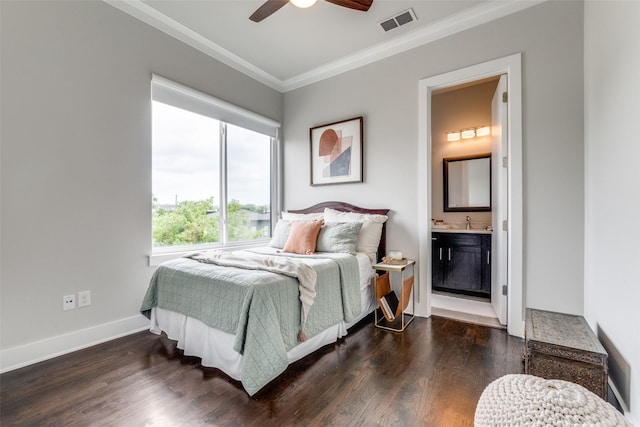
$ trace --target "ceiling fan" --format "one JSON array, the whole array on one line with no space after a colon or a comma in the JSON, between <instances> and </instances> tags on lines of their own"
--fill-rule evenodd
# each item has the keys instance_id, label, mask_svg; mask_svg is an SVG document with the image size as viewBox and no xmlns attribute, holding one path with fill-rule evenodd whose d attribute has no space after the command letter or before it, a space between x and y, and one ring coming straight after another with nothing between
<instances>
[{"instance_id":1,"label":"ceiling fan","mask_svg":"<svg viewBox=\"0 0 640 427\"><path fill-rule=\"evenodd\" d=\"M316 0L268 0L252 14L249 19L255 22L259 22L268 17L285 5L290 2L299 7L308 7L314 4ZM370 7L373 1L374 0L325 0L336 5L360 11L367 11Z\"/></svg>"}]
</instances>

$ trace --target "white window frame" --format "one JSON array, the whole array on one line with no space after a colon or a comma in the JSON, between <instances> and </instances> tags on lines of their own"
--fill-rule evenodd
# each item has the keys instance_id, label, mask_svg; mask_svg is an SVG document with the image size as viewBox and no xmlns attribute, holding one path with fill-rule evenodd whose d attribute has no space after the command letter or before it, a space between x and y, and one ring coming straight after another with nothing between
<instances>
[{"instance_id":1,"label":"white window frame","mask_svg":"<svg viewBox=\"0 0 640 427\"><path fill-rule=\"evenodd\" d=\"M282 153L280 137L280 123L245 109L239 107L153 73L151 83L151 100L162 102L192 112L210 117L221 122L221 165L220 170L221 242L213 244L205 244L193 246L177 246L154 248L151 240L151 255L149 255L149 266L155 266L162 262L179 257L196 249L207 249L211 248L226 249L265 245L271 238L266 238L237 242L228 242L227 231L227 193L226 158L225 154L226 146L226 124L231 124L251 130L271 137L271 153L270 164L272 175L270 184L271 196L271 232L277 222L282 205L282 180L281 163Z\"/></svg>"}]
</instances>

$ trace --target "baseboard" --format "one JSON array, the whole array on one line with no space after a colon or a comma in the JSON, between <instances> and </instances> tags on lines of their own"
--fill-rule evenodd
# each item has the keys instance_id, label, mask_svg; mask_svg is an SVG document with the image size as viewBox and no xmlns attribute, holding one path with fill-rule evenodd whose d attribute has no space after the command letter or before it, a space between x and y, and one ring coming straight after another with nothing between
<instances>
[{"instance_id":1,"label":"baseboard","mask_svg":"<svg viewBox=\"0 0 640 427\"><path fill-rule=\"evenodd\" d=\"M618 404L619 404L620 408L625 415L629 415L629 410L625 402L616 386L610 377L608 379L608 384L616 399Z\"/></svg>"},{"instance_id":2,"label":"baseboard","mask_svg":"<svg viewBox=\"0 0 640 427\"><path fill-rule=\"evenodd\" d=\"M91 327L19 346L0 351L0 373L2 373L20 368L59 356L144 330L149 328L149 320L140 314L131 317Z\"/></svg>"}]
</instances>

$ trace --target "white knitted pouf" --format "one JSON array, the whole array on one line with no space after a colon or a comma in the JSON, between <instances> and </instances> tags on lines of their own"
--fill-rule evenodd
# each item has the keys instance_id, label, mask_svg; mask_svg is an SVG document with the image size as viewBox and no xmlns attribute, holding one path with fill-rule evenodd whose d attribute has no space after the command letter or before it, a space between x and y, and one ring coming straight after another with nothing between
<instances>
[{"instance_id":1,"label":"white knitted pouf","mask_svg":"<svg viewBox=\"0 0 640 427\"><path fill-rule=\"evenodd\" d=\"M564 427L583 426L623 427L631 425L613 406L585 388L577 384L560 380L548 380L534 376L521 374L505 375L494 381L485 388L477 404L474 421L475 427L502 426L560 426Z\"/></svg>"}]
</instances>

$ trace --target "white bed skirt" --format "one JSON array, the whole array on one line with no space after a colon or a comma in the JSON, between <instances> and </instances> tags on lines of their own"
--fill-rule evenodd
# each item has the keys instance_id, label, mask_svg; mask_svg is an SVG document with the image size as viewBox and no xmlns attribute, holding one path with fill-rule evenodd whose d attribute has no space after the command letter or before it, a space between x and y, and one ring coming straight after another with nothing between
<instances>
[{"instance_id":1,"label":"white bed skirt","mask_svg":"<svg viewBox=\"0 0 640 427\"><path fill-rule=\"evenodd\" d=\"M241 364L242 356L233 349L235 339L234 335L209 327L199 320L172 311L159 308L152 308L150 323L150 332L160 334L164 331L171 340L177 341L177 347L182 350L186 356L193 356L200 357L202 366L218 368L232 378L239 381L242 379ZM320 348L328 344L335 342L340 338L347 335L349 328L373 311L373 286L365 286L361 291L361 303L362 309L360 315L351 322L341 322L327 329L292 348L287 354L289 363L293 363Z\"/></svg>"}]
</instances>

